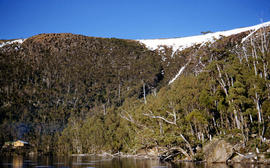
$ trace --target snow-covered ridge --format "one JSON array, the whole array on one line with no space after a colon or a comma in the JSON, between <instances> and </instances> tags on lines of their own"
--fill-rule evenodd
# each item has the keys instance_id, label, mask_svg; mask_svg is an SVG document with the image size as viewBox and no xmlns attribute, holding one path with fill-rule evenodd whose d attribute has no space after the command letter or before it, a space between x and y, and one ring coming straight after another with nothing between
<instances>
[{"instance_id":1,"label":"snow-covered ridge","mask_svg":"<svg viewBox=\"0 0 270 168\"><path fill-rule=\"evenodd\" d=\"M11 44L16 43L22 44L26 39L17 39L15 40L9 41L1 43L0 46L0 47L4 47L3 46Z\"/></svg>"},{"instance_id":2,"label":"snow-covered ridge","mask_svg":"<svg viewBox=\"0 0 270 168\"><path fill-rule=\"evenodd\" d=\"M208 42L214 42L216 38L217 39L221 38L223 36L227 37L233 35L244 32L249 31L252 33L257 30L263 27L270 26L270 21L264 23L253 26L241 28L233 29L234 30L222 31L213 33L209 33L204 35L200 35L187 37L178 38L164 39L150 39L136 40L146 45L146 47L152 50L158 49L157 48L161 45L165 45L173 48L174 53L177 49L182 50L196 44L202 44ZM243 41L247 38L245 38L241 41Z\"/></svg>"}]
</instances>

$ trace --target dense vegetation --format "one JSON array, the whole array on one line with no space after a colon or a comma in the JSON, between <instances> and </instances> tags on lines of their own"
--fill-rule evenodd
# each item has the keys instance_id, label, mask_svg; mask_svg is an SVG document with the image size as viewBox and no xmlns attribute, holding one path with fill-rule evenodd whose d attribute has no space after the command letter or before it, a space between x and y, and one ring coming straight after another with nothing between
<instances>
[{"instance_id":1,"label":"dense vegetation","mask_svg":"<svg viewBox=\"0 0 270 168\"><path fill-rule=\"evenodd\" d=\"M162 78L161 71L160 58L153 52L133 41L114 39L110 39L92 38L78 35L66 34L43 34L27 39L21 46L18 44L9 45L1 48L0 58L1 76L1 106L0 117L1 129L0 133L1 145L6 141L15 139L22 138L28 141L38 150L49 152L54 146L53 142L56 142L55 135L60 132L65 128L68 121L77 118L84 119L100 113L107 114L110 108L120 106L126 97L132 97L141 98L145 94L151 92L151 88L158 88L158 83Z\"/></svg>"},{"instance_id":2,"label":"dense vegetation","mask_svg":"<svg viewBox=\"0 0 270 168\"><path fill-rule=\"evenodd\" d=\"M159 51L150 51L136 42L125 40L92 38L67 34L57 34L41 35L27 39L18 50L16 45L2 47L0 66L1 70L1 98L0 103L1 143L17 138L23 138L33 144L36 149L47 153L53 151L60 154L67 153L96 153L104 151L112 153L120 152L135 153L140 149L144 149L156 147L170 148L177 147L183 153L179 156L198 158L196 148L216 136L224 137L233 137L243 143L243 150L250 150L254 147L264 150L267 141L270 137L270 71L269 34L266 29L262 29L241 44L242 38L246 33L222 38L214 43L197 46L173 53L171 49L163 46ZM171 85L166 85L183 65L186 65L185 73ZM254 146L250 146L250 142L256 142Z\"/></svg>"}]
</instances>

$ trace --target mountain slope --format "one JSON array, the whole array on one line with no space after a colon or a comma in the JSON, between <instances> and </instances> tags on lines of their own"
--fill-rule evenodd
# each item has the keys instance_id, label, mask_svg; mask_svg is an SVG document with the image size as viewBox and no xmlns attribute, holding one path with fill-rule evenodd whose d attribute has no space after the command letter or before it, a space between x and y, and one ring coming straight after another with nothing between
<instances>
[{"instance_id":1,"label":"mountain slope","mask_svg":"<svg viewBox=\"0 0 270 168\"><path fill-rule=\"evenodd\" d=\"M1 126L0 143L10 140L25 137L37 148L49 142L42 142L35 138L41 131L44 137L61 131L65 127L71 116L76 117L84 117L106 112L108 108L120 106L125 99L129 97L135 97L139 98L146 94L150 93L152 89L158 87L162 77L161 72L160 57L134 41L128 40L96 38L70 34L41 34L18 42L19 41L6 42L0 49L1 80L0 85L0 120Z\"/></svg>"},{"instance_id":2,"label":"mountain slope","mask_svg":"<svg viewBox=\"0 0 270 168\"><path fill-rule=\"evenodd\" d=\"M76 153L98 153L104 151L112 153L120 152L135 153L141 149L160 149L167 154L171 151L177 152L180 158L203 159L201 154L195 150L214 137L224 138L235 146L244 146L236 152L250 152L255 147L264 152L269 148L270 104L270 66L269 27L268 22L251 28L244 28L223 32L224 37L217 37L222 33L214 33L200 36L163 40L165 46L158 47L159 40L150 40L157 48L151 51L140 41L89 37L71 34L42 34L19 41L6 41L0 48L0 143L19 138L30 142L36 152L65 154ZM178 50L178 44L186 45ZM212 40L213 35L218 39Z\"/></svg>"},{"instance_id":3,"label":"mountain slope","mask_svg":"<svg viewBox=\"0 0 270 168\"><path fill-rule=\"evenodd\" d=\"M205 34L203 35L194 36L178 38L164 39L154 39L136 40L143 44L149 49L152 50L160 50L164 52L164 47L169 48L171 48L171 57L174 57L176 54L176 57L182 57L182 53L178 53L190 47L199 46L197 47L202 48L201 51L208 45L214 44L216 41L225 37L226 37L233 40L233 39L239 41L236 43L245 43L250 37L258 32L258 30L262 31L262 29L269 29L270 23L270 22L267 22L253 26L241 28L239 28L231 30ZM193 56L187 60L186 59L185 64L179 64L179 66L178 71L173 70L175 75L168 81L168 85L174 82L184 71L189 64L191 60L198 62L194 65L198 67L194 70L198 72L202 71L202 65L204 66L201 61L202 56L199 57L199 61L196 57ZM169 57L166 58L165 59L163 55L163 61L167 62L169 62L165 60ZM173 66L172 69L174 69ZM196 61L194 60L197 59ZM168 75L171 76L173 75Z\"/></svg>"}]
</instances>

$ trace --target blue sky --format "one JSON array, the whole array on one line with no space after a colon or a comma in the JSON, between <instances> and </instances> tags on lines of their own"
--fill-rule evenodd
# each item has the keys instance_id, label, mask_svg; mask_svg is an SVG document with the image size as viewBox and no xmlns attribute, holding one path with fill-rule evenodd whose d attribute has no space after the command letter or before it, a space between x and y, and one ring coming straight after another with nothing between
<instances>
[{"instance_id":1,"label":"blue sky","mask_svg":"<svg viewBox=\"0 0 270 168\"><path fill-rule=\"evenodd\" d=\"M1 15L0 26L0 39L25 38L42 33L63 33L67 32L77 34L99 37L111 37L129 39L169 38L197 35L204 31L216 31L227 30L235 28L250 26L261 23L261 19L264 21L270 21L270 0L0 0L0 11Z\"/></svg>"}]
</instances>

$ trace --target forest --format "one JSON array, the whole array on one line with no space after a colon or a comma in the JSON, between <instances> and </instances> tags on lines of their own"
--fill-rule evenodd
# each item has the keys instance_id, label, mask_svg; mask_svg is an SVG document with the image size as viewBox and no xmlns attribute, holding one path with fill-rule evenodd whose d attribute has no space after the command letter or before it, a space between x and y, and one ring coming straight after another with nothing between
<instances>
[{"instance_id":1,"label":"forest","mask_svg":"<svg viewBox=\"0 0 270 168\"><path fill-rule=\"evenodd\" d=\"M214 138L223 138L233 143L243 142L242 152L252 151L257 149L263 152L270 148L270 64L270 48L269 44L270 36L268 28L261 28L242 43L242 38L246 36L247 32L219 39L212 43L207 43L203 45L195 45L180 51L173 52L171 47L162 46L154 51L147 49L144 45L132 40L98 38L69 34L42 34L29 38L21 44L12 44L0 48L0 147L7 141L22 139L29 142L33 147L35 151L45 154L76 154L89 153L93 154L105 152L113 154L117 153L136 154L139 150L157 148L165 150L176 148L180 151L178 158L187 157L196 160L203 160L203 155L198 149ZM168 84L182 66L186 66L185 71L172 83Z\"/></svg>"}]
</instances>

